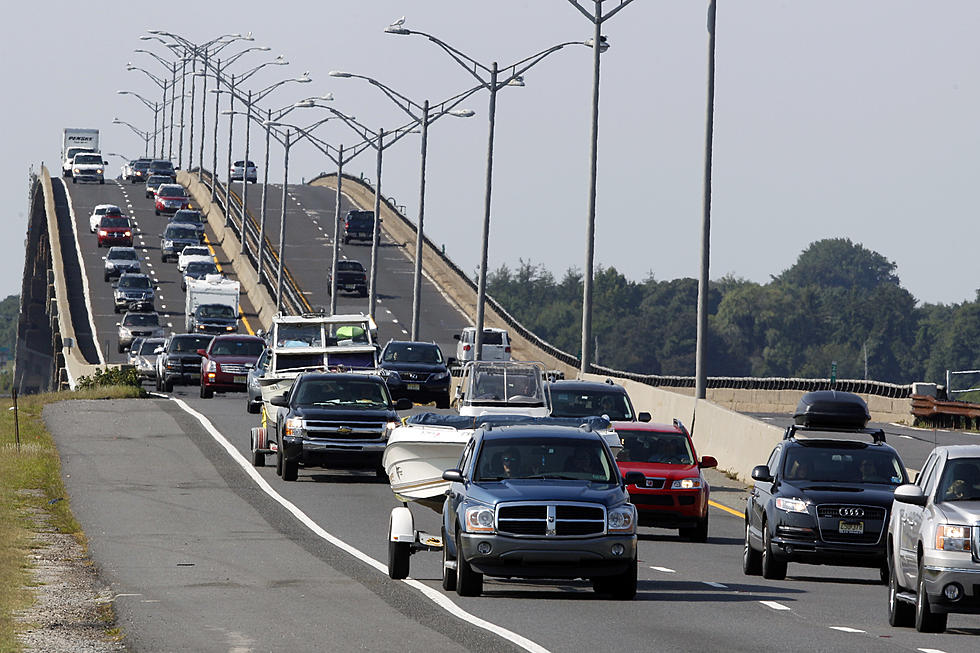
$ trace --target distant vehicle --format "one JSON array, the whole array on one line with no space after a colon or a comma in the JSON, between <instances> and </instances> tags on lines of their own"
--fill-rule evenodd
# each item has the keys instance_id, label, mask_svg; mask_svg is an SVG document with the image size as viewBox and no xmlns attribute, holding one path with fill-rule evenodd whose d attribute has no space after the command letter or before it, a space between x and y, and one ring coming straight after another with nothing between
<instances>
[{"instance_id":1,"label":"distant vehicle","mask_svg":"<svg viewBox=\"0 0 980 653\"><path fill-rule=\"evenodd\" d=\"M112 204L100 204L95 206L89 220L90 232L95 234L103 216L108 215L119 216L123 215L120 207Z\"/></svg>"},{"instance_id":2,"label":"distant vehicle","mask_svg":"<svg viewBox=\"0 0 980 653\"><path fill-rule=\"evenodd\" d=\"M175 212L169 219L169 223L191 224L198 230L200 241L203 243L205 239L205 234L206 220L200 211L192 209L182 209Z\"/></svg>"},{"instance_id":3,"label":"distant vehicle","mask_svg":"<svg viewBox=\"0 0 980 653\"><path fill-rule=\"evenodd\" d=\"M344 232L343 241L345 245L352 240L358 240L371 242L375 229L374 211L353 210L348 212L344 222Z\"/></svg>"},{"instance_id":4,"label":"distant vehicle","mask_svg":"<svg viewBox=\"0 0 980 653\"><path fill-rule=\"evenodd\" d=\"M180 252L187 246L195 246L199 245L199 239L197 230L190 225L182 224L168 224L161 236L160 249L160 258L161 262L165 262L169 259L176 260Z\"/></svg>"},{"instance_id":5,"label":"distant vehicle","mask_svg":"<svg viewBox=\"0 0 980 653\"><path fill-rule=\"evenodd\" d=\"M145 198L154 198L160 185L172 183L170 177L163 175L150 174L147 178L145 184Z\"/></svg>"},{"instance_id":6,"label":"distant vehicle","mask_svg":"<svg viewBox=\"0 0 980 653\"><path fill-rule=\"evenodd\" d=\"M200 280L190 279L186 281L185 312L185 331L190 332L198 332L222 334L237 332L238 328L240 285L238 281L229 280L219 276L211 276Z\"/></svg>"},{"instance_id":7,"label":"distant vehicle","mask_svg":"<svg viewBox=\"0 0 980 653\"><path fill-rule=\"evenodd\" d=\"M134 184L146 179L151 159L147 158L137 158L127 163L123 168L123 179L129 181Z\"/></svg>"},{"instance_id":8,"label":"distant vehicle","mask_svg":"<svg viewBox=\"0 0 980 653\"><path fill-rule=\"evenodd\" d=\"M650 414L645 412L637 413L624 387L609 380L601 382L574 380L558 380L549 382L553 417L564 417L605 416L614 421L634 421L649 422L651 418Z\"/></svg>"},{"instance_id":9,"label":"distant vehicle","mask_svg":"<svg viewBox=\"0 0 980 653\"><path fill-rule=\"evenodd\" d=\"M214 336L210 335L186 334L171 334L164 345L158 350L156 384L159 391L171 392L175 383L188 385L192 384L196 385L200 382L201 363L201 356L197 352L201 349L206 349Z\"/></svg>"},{"instance_id":10,"label":"distant vehicle","mask_svg":"<svg viewBox=\"0 0 980 653\"><path fill-rule=\"evenodd\" d=\"M151 160L148 166L148 174L152 176L155 175L168 177L170 183L176 183L176 172L172 162L167 160L158 160Z\"/></svg>"},{"instance_id":11,"label":"distant vehicle","mask_svg":"<svg viewBox=\"0 0 980 653\"><path fill-rule=\"evenodd\" d=\"M450 408L450 384L451 378L446 360L437 344L431 342L393 341L388 342L380 356L381 374L394 398L408 398L417 403L435 402L438 408Z\"/></svg>"},{"instance_id":12,"label":"distant vehicle","mask_svg":"<svg viewBox=\"0 0 980 653\"><path fill-rule=\"evenodd\" d=\"M210 249L205 246L199 246L191 245L185 247L178 256L177 263L177 267L178 271L183 272L189 262L196 261L214 262Z\"/></svg>"},{"instance_id":13,"label":"distant vehicle","mask_svg":"<svg viewBox=\"0 0 980 653\"><path fill-rule=\"evenodd\" d=\"M142 380L151 380L155 378L156 372L156 361L157 355L154 351L162 346L165 338L148 338L140 337L132 343L130 350L129 361L136 368L137 372Z\"/></svg>"},{"instance_id":14,"label":"distant vehicle","mask_svg":"<svg viewBox=\"0 0 980 653\"><path fill-rule=\"evenodd\" d=\"M116 246L133 247L133 233L134 229L129 217L105 215L101 220L97 232L97 245L99 248Z\"/></svg>"},{"instance_id":15,"label":"distant vehicle","mask_svg":"<svg viewBox=\"0 0 980 653\"><path fill-rule=\"evenodd\" d=\"M481 360L488 361L500 360L504 361L511 360L511 346L508 332L504 329L485 327L483 333L483 350ZM475 327L465 327L460 334L454 335L454 339L458 341L457 345L456 358L460 363L476 359L476 331Z\"/></svg>"},{"instance_id":16,"label":"distant vehicle","mask_svg":"<svg viewBox=\"0 0 980 653\"><path fill-rule=\"evenodd\" d=\"M338 292L343 291L356 293L362 297L367 297L368 293L367 282L367 275L364 267L359 261L353 260L345 259L337 261L337 274L335 283L328 283L328 292L332 292L331 288L335 288Z\"/></svg>"},{"instance_id":17,"label":"distant vehicle","mask_svg":"<svg viewBox=\"0 0 980 653\"><path fill-rule=\"evenodd\" d=\"M118 277L124 273L139 273L141 270L141 265L137 253L133 247L125 247L115 246L110 248L105 259L104 270L104 281L110 281L111 278Z\"/></svg>"},{"instance_id":18,"label":"distant vehicle","mask_svg":"<svg viewBox=\"0 0 980 653\"><path fill-rule=\"evenodd\" d=\"M257 414L261 412L263 406L261 389L259 385L258 380L268 369L271 358L271 350L266 348L259 357L254 367L250 369L247 375L246 388L247 395L246 412L252 414Z\"/></svg>"},{"instance_id":19,"label":"distant vehicle","mask_svg":"<svg viewBox=\"0 0 980 653\"><path fill-rule=\"evenodd\" d=\"M214 392L246 391L247 374L254 366L265 348L265 341L258 336L234 335L221 335L214 338L206 349L202 350L200 398L211 398Z\"/></svg>"},{"instance_id":20,"label":"distant vehicle","mask_svg":"<svg viewBox=\"0 0 980 653\"><path fill-rule=\"evenodd\" d=\"M145 312L154 312L155 293L152 280L147 274L126 273L121 275L114 291L114 312L118 313L122 311Z\"/></svg>"},{"instance_id":21,"label":"distant vehicle","mask_svg":"<svg viewBox=\"0 0 980 653\"><path fill-rule=\"evenodd\" d=\"M220 272L214 262L210 261L192 261L185 268L181 282L181 289L186 291L190 280L202 280L210 276L216 276L220 277Z\"/></svg>"},{"instance_id":22,"label":"distant vehicle","mask_svg":"<svg viewBox=\"0 0 980 653\"><path fill-rule=\"evenodd\" d=\"M107 161L103 160L102 155L97 152L80 152L72 158L71 175L73 184L82 181L104 184L104 172Z\"/></svg>"},{"instance_id":23,"label":"distant vehicle","mask_svg":"<svg viewBox=\"0 0 980 653\"><path fill-rule=\"evenodd\" d=\"M247 182L256 183L257 179L257 170L253 161L248 161L247 166L243 160L239 160L234 162L230 169L230 177L231 181L242 181L244 177Z\"/></svg>"},{"instance_id":24,"label":"distant vehicle","mask_svg":"<svg viewBox=\"0 0 980 653\"><path fill-rule=\"evenodd\" d=\"M155 195L155 214L159 215L162 213L174 213L180 209L190 209L190 199L187 194L185 189L180 184L161 184L157 189Z\"/></svg>"},{"instance_id":25,"label":"distant vehicle","mask_svg":"<svg viewBox=\"0 0 980 653\"><path fill-rule=\"evenodd\" d=\"M127 350L135 337L163 337L165 329L160 325L158 313L142 312L127 312L118 324L118 352L121 353Z\"/></svg>"},{"instance_id":26,"label":"distant vehicle","mask_svg":"<svg viewBox=\"0 0 980 653\"><path fill-rule=\"evenodd\" d=\"M64 128L63 133L63 139L61 151L63 174L65 178L72 177L73 161L74 156L81 152L96 152L100 151L99 134L99 129Z\"/></svg>"}]
</instances>

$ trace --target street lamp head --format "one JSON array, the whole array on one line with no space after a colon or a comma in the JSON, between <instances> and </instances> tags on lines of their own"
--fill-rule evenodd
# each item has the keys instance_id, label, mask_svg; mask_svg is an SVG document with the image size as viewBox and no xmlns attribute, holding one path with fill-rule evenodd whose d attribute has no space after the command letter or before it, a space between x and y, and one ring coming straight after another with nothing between
<instances>
[{"instance_id":1,"label":"street lamp head","mask_svg":"<svg viewBox=\"0 0 980 653\"><path fill-rule=\"evenodd\" d=\"M325 101L334 101L334 97L331 92L330 94L329 92L319 96L318 100L319 99Z\"/></svg>"},{"instance_id":2,"label":"street lamp head","mask_svg":"<svg viewBox=\"0 0 980 653\"><path fill-rule=\"evenodd\" d=\"M122 124L122 122L118 117L114 117L112 121L112 124Z\"/></svg>"},{"instance_id":3,"label":"street lamp head","mask_svg":"<svg viewBox=\"0 0 980 653\"><path fill-rule=\"evenodd\" d=\"M134 49L133 52L136 53L149 53L149 51L141 48L137 49Z\"/></svg>"},{"instance_id":4,"label":"street lamp head","mask_svg":"<svg viewBox=\"0 0 980 653\"><path fill-rule=\"evenodd\" d=\"M599 48L600 53L604 53L609 49L610 45L607 40L605 36L600 35ZM594 40L595 39L591 38L584 42L584 46L585 45L591 48L594 47Z\"/></svg>"},{"instance_id":5,"label":"street lamp head","mask_svg":"<svg viewBox=\"0 0 980 653\"><path fill-rule=\"evenodd\" d=\"M238 113L240 113L233 110L226 109L219 112L223 115L232 115Z\"/></svg>"},{"instance_id":6,"label":"street lamp head","mask_svg":"<svg viewBox=\"0 0 980 653\"><path fill-rule=\"evenodd\" d=\"M295 79L296 82L304 83L308 83L312 81L309 71L305 71L301 76Z\"/></svg>"},{"instance_id":7,"label":"street lamp head","mask_svg":"<svg viewBox=\"0 0 980 653\"><path fill-rule=\"evenodd\" d=\"M138 38L141 40L152 40L156 37L149 35L143 35Z\"/></svg>"},{"instance_id":8,"label":"street lamp head","mask_svg":"<svg viewBox=\"0 0 980 653\"><path fill-rule=\"evenodd\" d=\"M522 75L517 75L508 81L507 84L509 86L520 87L524 87L525 85L524 79Z\"/></svg>"},{"instance_id":9,"label":"street lamp head","mask_svg":"<svg viewBox=\"0 0 980 653\"><path fill-rule=\"evenodd\" d=\"M403 25L406 19L404 15L402 17L393 22L387 27L385 29L385 33L400 34L404 35L410 33L408 29L404 28Z\"/></svg>"},{"instance_id":10,"label":"street lamp head","mask_svg":"<svg viewBox=\"0 0 980 653\"><path fill-rule=\"evenodd\" d=\"M308 98L306 99L295 102L293 106L297 108L311 108L316 106L314 98Z\"/></svg>"},{"instance_id":11,"label":"street lamp head","mask_svg":"<svg viewBox=\"0 0 980 653\"><path fill-rule=\"evenodd\" d=\"M125 90L116 90L117 94L131 94L132 92Z\"/></svg>"},{"instance_id":12,"label":"street lamp head","mask_svg":"<svg viewBox=\"0 0 980 653\"><path fill-rule=\"evenodd\" d=\"M259 46L255 48L255 49L259 51L267 51L271 50L271 47L265 46Z\"/></svg>"},{"instance_id":13,"label":"street lamp head","mask_svg":"<svg viewBox=\"0 0 980 653\"><path fill-rule=\"evenodd\" d=\"M215 94L219 94L223 92L221 89L215 88L211 88L213 89L208 89L208 93Z\"/></svg>"},{"instance_id":14,"label":"street lamp head","mask_svg":"<svg viewBox=\"0 0 980 653\"><path fill-rule=\"evenodd\" d=\"M328 75L332 77L344 78L348 78L352 76L351 73L346 72L342 71L338 71L334 70L329 72Z\"/></svg>"},{"instance_id":15,"label":"street lamp head","mask_svg":"<svg viewBox=\"0 0 980 653\"><path fill-rule=\"evenodd\" d=\"M455 109L449 111L448 114L457 117L471 117L475 115L475 111L468 109Z\"/></svg>"},{"instance_id":16,"label":"street lamp head","mask_svg":"<svg viewBox=\"0 0 980 653\"><path fill-rule=\"evenodd\" d=\"M262 122L263 126L268 127L278 127L282 126L282 123L281 123L274 121L267 120Z\"/></svg>"}]
</instances>

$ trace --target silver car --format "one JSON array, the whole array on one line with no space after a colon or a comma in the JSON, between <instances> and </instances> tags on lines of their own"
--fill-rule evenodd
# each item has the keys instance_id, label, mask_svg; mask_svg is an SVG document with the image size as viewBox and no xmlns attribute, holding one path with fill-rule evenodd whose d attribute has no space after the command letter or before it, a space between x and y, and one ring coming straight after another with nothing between
<instances>
[{"instance_id":1,"label":"silver car","mask_svg":"<svg viewBox=\"0 0 980 653\"><path fill-rule=\"evenodd\" d=\"M980 478L980 445L937 446L927 459L914 484L901 485L896 490L888 532L888 560L890 573L888 600L889 623L894 626L915 626L919 632L943 632L946 628L948 613L980 613Z\"/></svg>"},{"instance_id":2,"label":"silver car","mask_svg":"<svg viewBox=\"0 0 980 653\"><path fill-rule=\"evenodd\" d=\"M243 160L239 160L234 162L230 169L230 177L231 181L242 181L244 176L245 181L252 183L256 183L257 179L257 169L253 161L249 161L247 163Z\"/></svg>"},{"instance_id":3,"label":"silver car","mask_svg":"<svg viewBox=\"0 0 980 653\"><path fill-rule=\"evenodd\" d=\"M247 395L246 412L255 414L260 413L263 405L260 387L257 380L264 375L268 368L271 356L271 349L265 349L258 359L255 366L248 370L246 386Z\"/></svg>"},{"instance_id":4,"label":"silver car","mask_svg":"<svg viewBox=\"0 0 980 653\"><path fill-rule=\"evenodd\" d=\"M114 277L118 277L125 273L141 273L141 265L136 251L133 247L113 246L109 250L105 258L104 269L104 281L109 281Z\"/></svg>"},{"instance_id":5,"label":"silver car","mask_svg":"<svg viewBox=\"0 0 980 653\"><path fill-rule=\"evenodd\" d=\"M154 380L156 376L156 361L157 355L154 351L163 345L165 338L149 338L139 337L134 340L131 346L129 356L129 363L135 366L141 380Z\"/></svg>"},{"instance_id":6,"label":"silver car","mask_svg":"<svg viewBox=\"0 0 980 653\"><path fill-rule=\"evenodd\" d=\"M117 323L118 329L118 352L122 353L130 347L134 338L141 336L161 339L164 335L164 329L159 322L159 317L157 313L149 313L127 312L123 317L121 322Z\"/></svg>"}]
</instances>

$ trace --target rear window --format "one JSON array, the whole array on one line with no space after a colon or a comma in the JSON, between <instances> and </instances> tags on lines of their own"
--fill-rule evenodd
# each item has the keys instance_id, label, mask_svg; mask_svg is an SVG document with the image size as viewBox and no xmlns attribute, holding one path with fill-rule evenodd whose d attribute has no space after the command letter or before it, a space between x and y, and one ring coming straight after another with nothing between
<instances>
[{"instance_id":1,"label":"rear window","mask_svg":"<svg viewBox=\"0 0 980 653\"><path fill-rule=\"evenodd\" d=\"M127 313L123 319L122 324L126 326L159 326L158 314L154 313Z\"/></svg>"},{"instance_id":2,"label":"rear window","mask_svg":"<svg viewBox=\"0 0 980 653\"><path fill-rule=\"evenodd\" d=\"M101 219L100 226L104 228L109 227L117 227L130 228L130 222L128 218L123 217L106 215Z\"/></svg>"},{"instance_id":3,"label":"rear window","mask_svg":"<svg viewBox=\"0 0 980 653\"><path fill-rule=\"evenodd\" d=\"M232 356L251 356L258 357L262 352L264 348L264 343L259 341L251 340L220 340L212 343L211 354L217 356L223 355Z\"/></svg>"},{"instance_id":4,"label":"rear window","mask_svg":"<svg viewBox=\"0 0 980 653\"><path fill-rule=\"evenodd\" d=\"M505 345L505 336L504 332L498 331L494 331L484 330L483 345Z\"/></svg>"},{"instance_id":5,"label":"rear window","mask_svg":"<svg viewBox=\"0 0 980 653\"><path fill-rule=\"evenodd\" d=\"M694 464L694 457L687 437L679 433L670 433L639 430L632 430L616 429L623 443L623 447L617 456L617 461L632 462L689 465Z\"/></svg>"},{"instance_id":6,"label":"rear window","mask_svg":"<svg viewBox=\"0 0 980 653\"><path fill-rule=\"evenodd\" d=\"M346 260L341 260L343 261L338 261L337 266L339 271L364 271L364 267L360 262L356 261Z\"/></svg>"},{"instance_id":7,"label":"rear window","mask_svg":"<svg viewBox=\"0 0 980 653\"><path fill-rule=\"evenodd\" d=\"M111 251L111 249L107 257L107 258L111 260L137 260L137 256L135 250L123 250Z\"/></svg>"},{"instance_id":8,"label":"rear window","mask_svg":"<svg viewBox=\"0 0 980 653\"><path fill-rule=\"evenodd\" d=\"M176 222L201 223L203 220L199 211L183 209L176 211L171 221Z\"/></svg>"},{"instance_id":9,"label":"rear window","mask_svg":"<svg viewBox=\"0 0 980 653\"><path fill-rule=\"evenodd\" d=\"M217 274L218 272L216 265L211 262L195 261L188 264L186 268L188 274L194 276L198 275Z\"/></svg>"},{"instance_id":10,"label":"rear window","mask_svg":"<svg viewBox=\"0 0 980 653\"><path fill-rule=\"evenodd\" d=\"M167 239L172 239L197 240L198 238L196 230L189 228L183 228L170 226L166 230L164 236Z\"/></svg>"}]
</instances>

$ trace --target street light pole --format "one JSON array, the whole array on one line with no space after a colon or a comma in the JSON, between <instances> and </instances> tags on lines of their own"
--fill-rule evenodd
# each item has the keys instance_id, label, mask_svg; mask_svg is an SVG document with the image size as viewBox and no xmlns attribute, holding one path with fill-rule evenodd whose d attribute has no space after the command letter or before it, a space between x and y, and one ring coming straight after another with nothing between
<instances>
[{"instance_id":1,"label":"street light pole","mask_svg":"<svg viewBox=\"0 0 980 653\"><path fill-rule=\"evenodd\" d=\"M181 99L179 137L177 162L178 168L183 158L184 126L185 117L185 95L186 91L185 87L186 81L186 57L182 57L181 74Z\"/></svg>"},{"instance_id":2,"label":"street light pole","mask_svg":"<svg viewBox=\"0 0 980 653\"><path fill-rule=\"evenodd\" d=\"M493 62L491 68L490 87L490 96L488 114L488 144L486 166L485 197L484 203L485 207L481 246L481 262L479 270L475 343L475 360L482 360L483 331L485 322L486 270L488 263L488 249L491 209L492 183L493 153L497 83L498 69L497 62Z\"/></svg>"},{"instance_id":3,"label":"street light pole","mask_svg":"<svg viewBox=\"0 0 980 653\"><path fill-rule=\"evenodd\" d=\"M382 177L382 164L384 145L383 141L385 133L383 128L378 130L377 141L377 148L376 180L374 204L374 224L373 228L370 278L368 315L373 318L375 313L377 298L376 282L377 278L377 252L380 233L380 225L381 219L380 212Z\"/></svg>"},{"instance_id":4,"label":"street light pole","mask_svg":"<svg viewBox=\"0 0 980 653\"><path fill-rule=\"evenodd\" d=\"M416 342L419 338L420 306L421 300L421 262L423 247L426 171L427 143L430 101L425 100L422 107L421 130L421 149L419 205L413 277L413 301L411 331L410 339Z\"/></svg>"},{"instance_id":5,"label":"street light pole","mask_svg":"<svg viewBox=\"0 0 980 653\"><path fill-rule=\"evenodd\" d=\"M250 135L251 113L252 91L249 89L246 107L247 114L246 119L245 150L245 162L243 170L242 203L242 209L240 235L241 239L240 248L240 254L247 255L247 197L248 191L247 170L250 153Z\"/></svg>"},{"instance_id":6,"label":"street light pole","mask_svg":"<svg viewBox=\"0 0 980 653\"><path fill-rule=\"evenodd\" d=\"M229 226L231 219L231 209L230 196L232 180L231 175L232 152L233 140L234 108L235 82L235 77L233 74L230 79L229 102L229 131L227 155L227 182L225 190L225 226Z\"/></svg>"},{"instance_id":7,"label":"street light pole","mask_svg":"<svg viewBox=\"0 0 980 653\"><path fill-rule=\"evenodd\" d=\"M172 97L170 109L170 125L168 137L168 160L173 161L173 138L174 116L176 100L175 91L176 93L176 83L177 65L175 60L172 65L171 97Z\"/></svg>"},{"instance_id":8,"label":"street light pole","mask_svg":"<svg viewBox=\"0 0 980 653\"><path fill-rule=\"evenodd\" d=\"M214 203L216 196L218 180L217 170L218 160L218 118L219 112L221 75L220 77L221 64L220 60L216 60L215 88L211 91L215 96L213 139L213 150L211 178L211 202ZM227 205L225 211L227 217Z\"/></svg>"},{"instance_id":9,"label":"street light pole","mask_svg":"<svg viewBox=\"0 0 980 653\"><path fill-rule=\"evenodd\" d=\"M270 137L272 117L272 111L268 110L265 125L265 146L264 169L264 177L261 201L260 220L259 243L257 258L258 282L261 285L263 278L263 259L265 248L265 234L268 180L269 174L270 144Z\"/></svg>"},{"instance_id":10,"label":"street light pole","mask_svg":"<svg viewBox=\"0 0 980 653\"><path fill-rule=\"evenodd\" d=\"M199 166L198 181L203 181L203 161L205 145L205 118L207 91L207 83L208 77L206 73L207 65L207 55L205 54L203 61L204 69L202 88L202 96L201 119L200 123L201 135L199 150Z\"/></svg>"},{"instance_id":11,"label":"street light pole","mask_svg":"<svg viewBox=\"0 0 980 653\"><path fill-rule=\"evenodd\" d=\"M277 313L282 311L282 296L284 263L285 255L284 248L285 242L286 220L287 191L288 185L288 169L290 142L290 132L287 128L285 135L284 150L284 170L280 224L278 265L277 278L277 286L276 299Z\"/></svg>"},{"instance_id":12,"label":"street light pole","mask_svg":"<svg viewBox=\"0 0 980 653\"><path fill-rule=\"evenodd\" d=\"M156 155L157 141L157 134L158 126L157 128L159 107L158 103L154 102L153 108L154 112L154 127L153 144L153 148L154 156Z\"/></svg>"},{"instance_id":13,"label":"street light pole","mask_svg":"<svg viewBox=\"0 0 980 653\"><path fill-rule=\"evenodd\" d=\"M344 146L341 144L338 149L337 162L337 185L335 195L335 213L333 238L331 271L329 280L330 314L332 315L336 314L337 295L335 282L337 273L337 265L339 254L339 226L341 210L342 184L344 156Z\"/></svg>"},{"instance_id":14,"label":"street light pole","mask_svg":"<svg viewBox=\"0 0 980 653\"><path fill-rule=\"evenodd\" d=\"M191 83L191 87L190 108L189 112L190 116L188 151L187 169L188 175L192 169L193 163L194 127L195 93L195 81L197 76L196 71L196 58L192 60Z\"/></svg>"}]
</instances>

